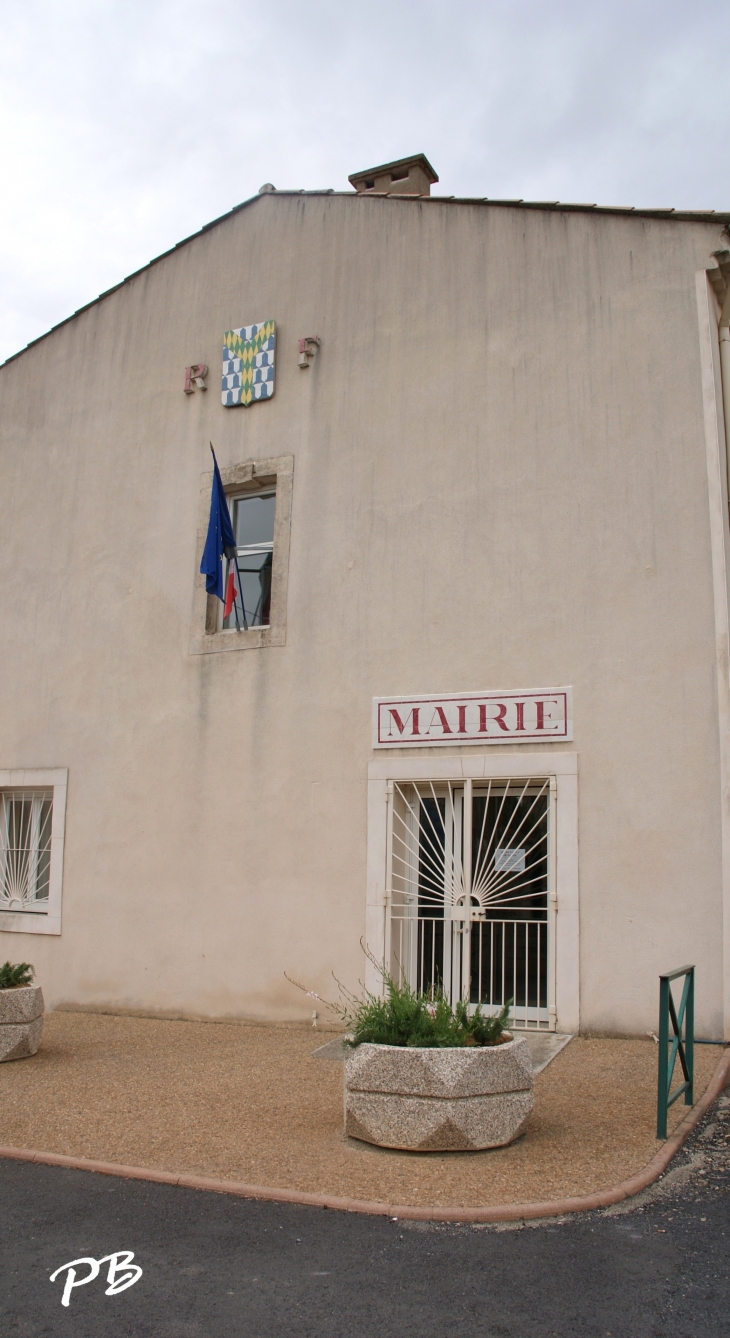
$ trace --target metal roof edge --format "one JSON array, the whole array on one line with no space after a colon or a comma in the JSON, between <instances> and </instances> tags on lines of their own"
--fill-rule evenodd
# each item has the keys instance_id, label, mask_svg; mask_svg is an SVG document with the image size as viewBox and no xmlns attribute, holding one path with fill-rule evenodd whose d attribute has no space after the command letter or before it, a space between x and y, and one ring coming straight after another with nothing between
<instances>
[{"instance_id":1,"label":"metal roof edge","mask_svg":"<svg viewBox=\"0 0 730 1338\"><path fill-rule=\"evenodd\" d=\"M573 203L557 201L527 201L523 199L500 199L488 197L465 197L405 194L393 192L345 192L335 192L336 195L356 199L392 199L430 204L467 205L484 205L556 212L583 212L593 214L658 218L663 220L670 219L681 221L719 222L724 223L730 222L730 211L694 210L667 208L624 206L603 206L592 203ZM281 191L276 194L294 194Z\"/></svg>"},{"instance_id":2,"label":"metal roof edge","mask_svg":"<svg viewBox=\"0 0 730 1338\"><path fill-rule=\"evenodd\" d=\"M169 248L123 279L88 302L0 363L1 368L20 357L28 350L169 256L261 199L311 197L345 198L360 201L377 199L413 203L459 205L481 205L502 208L516 208L557 212L581 212L593 214L637 217L663 220L716 223L730 225L730 211L715 211L639 208L631 206L604 206L580 203L573 204L556 201L527 201L520 199L493 199L489 197L465 197L421 195L392 192L377 192L335 191L331 189L303 190L268 190L264 195L258 194L243 201Z\"/></svg>"}]
</instances>

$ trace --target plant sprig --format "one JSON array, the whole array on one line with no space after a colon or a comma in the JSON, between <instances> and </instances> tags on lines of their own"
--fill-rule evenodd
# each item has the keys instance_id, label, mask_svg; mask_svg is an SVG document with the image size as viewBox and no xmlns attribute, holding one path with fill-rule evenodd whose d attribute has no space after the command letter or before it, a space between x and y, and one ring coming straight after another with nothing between
<instances>
[{"instance_id":1,"label":"plant sprig","mask_svg":"<svg viewBox=\"0 0 730 1338\"><path fill-rule=\"evenodd\" d=\"M424 1048L459 1048L469 1046L493 1046L500 1043L508 1020L511 1001L505 1004L497 1015L485 1016L480 1003L471 1016L466 1000L459 1000L454 1008L441 990L428 993L413 990L406 982L398 985L386 971L383 975L386 995L381 998L368 993L358 1001L343 1019L350 1035L348 1045L355 1047L363 1043Z\"/></svg>"},{"instance_id":2,"label":"plant sprig","mask_svg":"<svg viewBox=\"0 0 730 1338\"><path fill-rule=\"evenodd\" d=\"M337 980L342 1002L332 1004L287 976L290 982L334 1012L349 1035L345 1043L353 1048L364 1043L423 1048L451 1048L471 1046L493 1046L501 1043L508 1021L512 1000L508 1001L496 1015L484 1015L480 1003L471 1015L466 1000L459 1000L453 1008L441 989L427 993L413 990L408 983L398 984L384 967L363 945L363 949L382 977L385 989L383 998L365 990L362 996L353 995Z\"/></svg>"},{"instance_id":3,"label":"plant sprig","mask_svg":"<svg viewBox=\"0 0 730 1338\"><path fill-rule=\"evenodd\" d=\"M33 966L27 963L12 964L7 960L0 968L0 989L28 986L32 983L34 972Z\"/></svg>"}]
</instances>

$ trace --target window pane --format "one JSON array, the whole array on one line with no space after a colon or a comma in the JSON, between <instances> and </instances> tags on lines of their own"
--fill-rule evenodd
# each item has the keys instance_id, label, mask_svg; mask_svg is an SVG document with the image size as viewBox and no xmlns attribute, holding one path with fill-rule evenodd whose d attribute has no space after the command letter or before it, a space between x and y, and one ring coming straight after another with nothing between
<instances>
[{"instance_id":1,"label":"window pane","mask_svg":"<svg viewBox=\"0 0 730 1338\"><path fill-rule=\"evenodd\" d=\"M264 543L273 544L275 504L275 494L269 493L238 498L234 500L233 522L237 545L242 547Z\"/></svg>"},{"instance_id":2,"label":"window pane","mask_svg":"<svg viewBox=\"0 0 730 1338\"><path fill-rule=\"evenodd\" d=\"M418 872L418 902L417 989L423 992L431 992L443 988L445 865L445 798L422 798L420 806Z\"/></svg>"},{"instance_id":3,"label":"window pane","mask_svg":"<svg viewBox=\"0 0 730 1338\"><path fill-rule=\"evenodd\" d=\"M243 595L246 620L249 626L269 625L270 616L271 573L272 552L238 553L239 580ZM237 626L233 612L224 625L228 628ZM240 598L237 602L239 622L243 624Z\"/></svg>"},{"instance_id":4,"label":"window pane","mask_svg":"<svg viewBox=\"0 0 730 1338\"><path fill-rule=\"evenodd\" d=\"M49 900L50 850L52 815L52 795L46 791L0 791L0 910L22 911L35 909L33 903Z\"/></svg>"},{"instance_id":5,"label":"window pane","mask_svg":"<svg viewBox=\"0 0 730 1338\"><path fill-rule=\"evenodd\" d=\"M36 885L36 900L47 900L49 895L51 842L52 806L52 799L43 799L40 804L38 840L38 855Z\"/></svg>"},{"instance_id":6,"label":"window pane","mask_svg":"<svg viewBox=\"0 0 730 1338\"><path fill-rule=\"evenodd\" d=\"M227 631L236 627L270 625L271 576L275 506L274 491L234 498L232 505L232 519L237 542L238 584L243 596L243 607L239 596L236 602L236 609L222 624Z\"/></svg>"}]
</instances>

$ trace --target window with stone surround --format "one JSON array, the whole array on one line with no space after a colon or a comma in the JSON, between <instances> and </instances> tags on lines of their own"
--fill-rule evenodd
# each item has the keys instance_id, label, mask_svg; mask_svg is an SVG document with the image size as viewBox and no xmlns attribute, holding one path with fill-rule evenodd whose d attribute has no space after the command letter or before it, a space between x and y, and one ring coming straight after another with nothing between
<instances>
[{"instance_id":1,"label":"window with stone surround","mask_svg":"<svg viewBox=\"0 0 730 1338\"><path fill-rule=\"evenodd\" d=\"M194 597L192 633L189 648L191 655L254 649L286 644L286 612L293 468L293 456L281 456L258 461L248 461L220 469L237 539L238 559L246 608L246 619L232 615L224 623L222 602L206 592L204 575L197 573ZM196 570L204 547L209 518L212 470L201 476L196 555Z\"/></svg>"}]
</instances>

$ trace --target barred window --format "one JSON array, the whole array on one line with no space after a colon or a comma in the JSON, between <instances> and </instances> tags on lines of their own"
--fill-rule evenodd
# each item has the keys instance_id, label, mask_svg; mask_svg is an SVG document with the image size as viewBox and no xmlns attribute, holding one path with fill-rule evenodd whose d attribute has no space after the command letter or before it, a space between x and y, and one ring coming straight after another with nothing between
<instances>
[{"instance_id":1,"label":"barred window","mask_svg":"<svg viewBox=\"0 0 730 1338\"><path fill-rule=\"evenodd\" d=\"M53 789L12 789L0 791L0 911L46 913L48 906L50 878L52 818L53 812Z\"/></svg>"}]
</instances>

